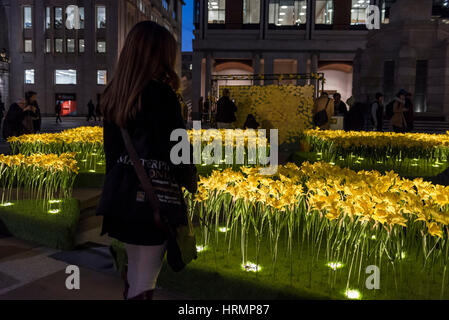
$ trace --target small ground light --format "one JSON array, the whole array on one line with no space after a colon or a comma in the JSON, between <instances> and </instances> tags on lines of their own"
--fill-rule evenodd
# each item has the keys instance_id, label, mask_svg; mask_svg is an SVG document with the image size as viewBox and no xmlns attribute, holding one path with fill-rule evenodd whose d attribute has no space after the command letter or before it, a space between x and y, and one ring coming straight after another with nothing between
<instances>
[{"instance_id":1,"label":"small ground light","mask_svg":"<svg viewBox=\"0 0 449 320\"><path fill-rule=\"evenodd\" d=\"M87 172L93 172L93 173L97 171L93 170L90 170Z\"/></svg>"},{"instance_id":2,"label":"small ground light","mask_svg":"<svg viewBox=\"0 0 449 320\"><path fill-rule=\"evenodd\" d=\"M339 269L343 267L343 264L339 262L330 262L326 264L328 267L335 271L335 270Z\"/></svg>"},{"instance_id":3,"label":"small ground light","mask_svg":"<svg viewBox=\"0 0 449 320\"><path fill-rule=\"evenodd\" d=\"M80 161L82 162L87 162L87 159L83 159L83 160Z\"/></svg>"},{"instance_id":4,"label":"small ground light","mask_svg":"<svg viewBox=\"0 0 449 320\"><path fill-rule=\"evenodd\" d=\"M251 262L247 262L247 263L242 264L242 269L247 272L257 272L261 270L261 267L258 265Z\"/></svg>"},{"instance_id":5,"label":"small ground light","mask_svg":"<svg viewBox=\"0 0 449 320\"><path fill-rule=\"evenodd\" d=\"M201 245L197 245L196 248L197 252L201 252L205 250L206 250L206 246Z\"/></svg>"},{"instance_id":6,"label":"small ground light","mask_svg":"<svg viewBox=\"0 0 449 320\"><path fill-rule=\"evenodd\" d=\"M361 295L359 291L357 290L351 289L347 289L349 290L346 290L345 294L348 299L354 299L356 300L361 299Z\"/></svg>"},{"instance_id":7,"label":"small ground light","mask_svg":"<svg viewBox=\"0 0 449 320\"><path fill-rule=\"evenodd\" d=\"M401 253L401 259L405 259L406 258L406 254L403 250Z\"/></svg>"},{"instance_id":8,"label":"small ground light","mask_svg":"<svg viewBox=\"0 0 449 320\"><path fill-rule=\"evenodd\" d=\"M374 235L372 235L371 238L372 240L376 240L376 236Z\"/></svg>"},{"instance_id":9,"label":"small ground light","mask_svg":"<svg viewBox=\"0 0 449 320\"><path fill-rule=\"evenodd\" d=\"M60 200L49 200L49 202L50 204L59 203L62 201Z\"/></svg>"},{"instance_id":10,"label":"small ground light","mask_svg":"<svg viewBox=\"0 0 449 320\"><path fill-rule=\"evenodd\" d=\"M0 205L5 207L14 205L14 204L10 202L5 202L7 203L3 203Z\"/></svg>"},{"instance_id":11,"label":"small ground light","mask_svg":"<svg viewBox=\"0 0 449 320\"><path fill-rule=\"evenodd\" d=\"M52 214L56 214L60 212L60 210L58 209L52 209L54 210L49 210L48 213Z\"/></svg>"},{"instance_id":12,"label":"small ground light","mask_svg":"<svg viewBox=\"0 0 449 320\"><path fill-rule=\"evenodd\" d=\"M220 232L225 233L229 231L230 230L226 227L220 227L219 230Z\"/></svg>"}]
</instances>

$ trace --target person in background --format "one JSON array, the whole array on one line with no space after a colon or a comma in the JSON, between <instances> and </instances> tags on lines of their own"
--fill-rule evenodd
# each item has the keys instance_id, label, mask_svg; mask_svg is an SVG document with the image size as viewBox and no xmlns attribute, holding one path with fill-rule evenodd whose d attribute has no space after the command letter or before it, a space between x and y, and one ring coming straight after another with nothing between
<instances>
[{"instance_id":1,"label":"person in background","mask_svg":"<svg viewBox=\"0 0 449 320\"><path fill-rule=\"evenodd\" d=\"M210 106L209 98L206 98L203 104L203 114L202 112L203 120L204 122L208 121L210 117L209 118Z\"/></svg>"},{"instance_id":2,"label":"person in background","mask_svg":"<svg viewBox=\"0 0 449 320\"><path fill-rule=\"evenodd\" d=\"M371 105L371 114L373 125L373 130L381 132L383 131L384 108L384 97L382 93L378 92L377 94L376 92L376 99Z\"/></svg>"},{"instance_id":3,"label":"person in background","mask_svg":"<svg viewBox=\"0 0 449 320\"><path fill-rule=\"evenodd\" d=\"M314 116L315 116L322 111L325 110L325 111L327 115L327 122L322 123L324 124L319 125L320 129L327 130L330 128L330 120L331 118L334 114L334 100L330 99L327 93L328 92L322 92L321 96L317 99L315 101L313 112Z\"/></svg>"},{"instance_id":4,"label":"person in background","mask_svg":"<svg viewBox=\"0 0 449 320\"><path fill-rule=\"evenodd\" d=\"M3 131L2 131L4 139L6 140L10 137L14 136L18 136L29 133L28 128L25 128L24 124L24 120L27 115L27 112L31 112L34 113L35 109L32 105L28 105L25 100L21 100L17 102L12 104L9 109L6 115L3 125ZM31 124L31 130L32 128L32 122Z\"/></svg>"},{"instance_id":5,"label":"person in background","mask_svg":"<svg viewBox=\"0 0 449 320\"><path fill-rule=\"evenodd\" d=\"M203 120L204 108L204 98L202 97L200 97L198 103L198 108L200 115L199 115L201 120Z\"/></svg>"},{"instance_id":6,"label":"person in background","mask_svg":"<svg viewBox=\"0 0 449 320\"><path fill-rule=\"evenodd\" d=\"M5 109L5 105L3 101L2 100L2 96L0 92L0 128L1 130L1 126L4 115Z\"/></svg>"},{"instance_id":7,"label":"person in background","mask_svg":"<svg viewBox=\"0 0 449 320\"><path fill-rule=\"evenodd\" d=\"M38 106L37 99L37 93L33 91L29 91L25 93L25 101L26 105L33 107L25 111L25 116L23 122L26 132L26 134L37 133L40 129L40 110Z\"/></svg>"},{"instance_id":8,"label":"person in background","mask_svg":"<svg viewBox=\"0 0 449 320\"><path fill-rule=\"evenodd\" d=\"M95 122L96 120L95 111L95 107L92 101L93 100L89 100L87 107L88 107L88 113L86 121L90 121L91 118L93 118Z\"/></svg>"},{"instance_id":9,"label":"person in background","mask_svg":"<svg viewBox=\"0 0 449 320\"><path fill-rule=\"evenodd\" d=\"M365 104L364 104L360 102L354 102L349 111L347 115L347 122L346 126L345 131L359 131L363 130L365 121L364 116L365 118Z\"/></svg>"},{"instance_id":10,"label":"person in background","mask_svg":"<svg viewBox=\"0 0 449 320\"><path fill-rule=\"evenodd\" d=\"M346 100L346 103L349 108L349 111L353 105L354 105L355 101L354 97L352 96Z\"/></svg>"},{"instance_id":11,"label":"person in background","mask_svg":"<svg viewBox=\"0 0 449 320\"><path fill-rule=\"evenodd\" d=\"M244 129L257 129L259 127L259 123L256 120L253 114L248 114L247 118L244 124Z\"/></svg>"},{"instance_id":12,"label":"person in background","mask_svg":"<svg viewBox=\"0 0 449 320\"><path fill-rule=\"evenodd\" d=\"M391 119L391 122L394 132L399 133L405 133L407 129L407 123L405 118L404 113L408 111L408 110L405 106L405 99L406 91L402 89L398 92L398 93L394 99L393 110L393 115Z\"/></svg>"},{"instance_id":13,"label":"person in background","mask_svg":"<svg viewBox=\"0 0 449 320\"><path fill-rule=\"evenodd\" d=\"M237 110L237 108L233 101L229 98L230 93L228 89L223 89L223 96L218 100L217 105L217 113L216 117L217 127L226 129L228 128L232 128L232 124L236 119L235 113Z\"/></svg>"},{"instance_id":14,"label":"person in background","mask_svg":"<svg viewBox=\"0 0 449 320\"><path fill-rule=\"evenodd\" d=\"M100 101L97 101L97 104L95 110L95 121L101 121L102 119L100 107Z\"/></svg>"},{"instance_id":15,"label":"person in background","mask_svg":"<svg viewBox=\"0 0 449 320\"><path fill-rule=\"evenodd\" d=\"M334 104L335 114L337 116L341 116L345 117L348 111L347 106L341 99L341 94L337 93L336 92L333 96L334 100Z\"/></svg>"},{"instance_id":16,"label":"person in background","mask_svg":"<svg viewBox=\"0 0 449 320\"><path fill-rule=\"evenodd\" d=\"M55 107L56 123L61 122L62 122L61 115L62 110L62 106L61 101L57 100L56 103Z\"/></svg>"},{"instance_id":17,"label":"person in background","mask_svg":"<svg viewBox=\"0 0 449 320\"><path fill-rule=\"evenodd\" d=\"M413 131L414 127L414 110L413 97L412 93L407 92L405 96L405 107L407 110L404 114L404 115L406 121L407 127L406 131L409 132Z\"/></svg>"}]
</instances>

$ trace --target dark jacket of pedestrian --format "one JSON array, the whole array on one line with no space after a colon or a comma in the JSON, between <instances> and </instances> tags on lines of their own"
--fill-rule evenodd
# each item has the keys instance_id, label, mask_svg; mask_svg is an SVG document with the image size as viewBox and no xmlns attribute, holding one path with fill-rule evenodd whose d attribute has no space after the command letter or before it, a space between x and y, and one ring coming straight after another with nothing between
<instances>
[{"instance_id":1,"label":"dark jacket of pedestrian","mask_svg":"<svg viewBox=\"0 0 449 320\"><path fill-rule=\"evenodd\" d=\"M237 110L237 108L233 101L227 96L223 96L218 100L217 105L217 109L216 122L229 123L236 121L236 118L235 113Z\"/></svg>"},{"instance_id":2,"label":"dark jacket of pedestrian","mask_svg":"<svg viewBox=\"0 0 449 320\"><path fill-rule=\"evenodd\" d=\"M414 129L414 105L412 100L408 97L406 97L405 104L405 108L408 110L404 112L404 115L407 127L407 131L410 132Z\"/></svg>"},{"instance_id":3,"label":"dark jacket of pedestrian","mask_svg":"<svg viewBox=\"0 0 449 320\"><path fill-rule=\"evenodd\" d=\"M15 136L19 136L28 133L23 123L27 112L23 110L17 103L13 103L10 107L6 115L3 125L3 136L6 141L10 137Z\"/></svg>"},{"instance_id":4,"label":"dark jacket of pedestrian","mask_svg":"<svg viewBox=\"0 0 449 320\"><path fill-rule=\"evenodd\" d=\"M61 115L62 107L60 102L57 102L55 106L55 113L58 117L59 116Z\"/></svg>"},{"instance_id":5,"label":"dark jacket of pedestrian","mask_svg":"<svg viewBox=\"0 0 449 320\"><path fill-rule=\"evenodd\" d=\"M40 108L37 102L35 102L32 104L36 109L36 110L33 115L33 132L36 133L40 132L41 131L42 121Z\"/></svg>"},{"instance_id":6,"label":"dark jacket of pedestrian","mask_svg":"<svg viewBox=\"0 0 449 320\"><path fill-rule=\"evenodd\" d=\"M88 114L94 116L95 114L95 106L92 101L89 101L87 107L88 105Z\"/></svg>"}]
</instances>

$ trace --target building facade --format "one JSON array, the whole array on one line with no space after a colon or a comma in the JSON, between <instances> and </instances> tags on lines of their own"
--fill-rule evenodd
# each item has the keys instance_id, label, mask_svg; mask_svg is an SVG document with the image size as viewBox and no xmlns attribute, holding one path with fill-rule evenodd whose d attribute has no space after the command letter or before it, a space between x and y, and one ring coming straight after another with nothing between
<instances>
[{"instance_id":1,"label":"building facade","mask_svg":"<svg viewBox=\"0 0 449 320\"><path fill-rule=\"evenodd\" d=\"M193 61L192 82L193 118L199 118L199 109L198 102L201 97L209 96L211 89L211 79L214 75L239 74L269 74L312 73L323 72L326 80L324 90L331 93L340 92L344 100L353 95L353 84L358 87L361 77L354 73L354 61L366 47L372 33L366 26L366 9L368 5L377 5L382 29L390 24L390 18L395 0L195 0L194 16L195 26L193 45ZM444 0L417 0L438 4L444 7ZM244 85L249 84L241 81L233 82L232 80L222 84L234 85ZM263 81L262 84L269 84L273 81ZM416 0L407 0L407 4Z\"/></svg>"},{"instance_id":2,"label":"building facade","mask_svg":"<svg viewBox=\"0 0 449 320\"><path fill-rule=\"evenodd\" d=\"M152 20L166 27L180 43L181 35L182 1L177 0L31 0L0 0L0 10L6 18L8 34L6 42L4 32L2 41L8 49L10 58L9 71L9 97L7 103L24 97L24 92L31 90L38 93L38 100L42 114L53 115L56 101L63 102L63 115L83 115L87 113L87 104L90 99L96 103L113 73L115 65L127 34L136 23L143 20Z\"/></svg>"},{"instance_id":3,"label":"building facade","mask_svg":"<svg viewBox=\"0 0 449 320\"><path fill-rule=\"evenodd\" d=\"M387 101L392 99L400 89L404 89L414 94L414 106L416 112L424 113L428 116L449 116L449 0L440 1L406 0L397 0L391 9L390 23L377 30L369 32L365 49L359 51L354 62L354 97L359 100L372 99L376 92L384 92Z\"/></svg>"}]
</instances>

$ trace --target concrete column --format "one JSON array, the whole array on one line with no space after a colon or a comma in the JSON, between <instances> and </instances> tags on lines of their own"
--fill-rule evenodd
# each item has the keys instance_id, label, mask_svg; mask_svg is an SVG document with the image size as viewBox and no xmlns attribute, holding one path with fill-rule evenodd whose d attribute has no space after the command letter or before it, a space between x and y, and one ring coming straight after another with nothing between
<instances>
[{"instance_id":1,"label":"concrete column","mask_svg":"<svg viewBox=\"0 0 449 320\"><path fill-rule=\"evenodd\" d=\"M199 101L202 94L201 92L202 64L202 52L193 52L193 58L192 65L193 63L192 72L192 85L191 83L192 91L192 120L200 120L201 118L199 107Z\"/></svg>"},{"instance_id":2,"label":"concrete column","mask_svg":"<svg viewBox=\"0 0 449 320\"><path fill-rule=\"evenodd\" d=\"M255 53L253 57L253 63L252 63L254 71L254 75L256 75L256 76L262 73L261 70L261 66L260 55L259 53ZM260 80L255 80L254 83L254 85L260 85Z\"/></svg>"},{"instance_id":3,"label":"concrete column","mask_svg":"<svg viewBox=\"0 0 449 320\"><path fill-rule=\"evenodd\" d=\"M297 58L297 70L296 72L300 74L306 74L307 72L307 58L308 58L307 54L303 53L301 54L299 54ZM302 86L306 85L307 80L302 80L302 79L297 81L297 84Z\"/></svg>"},{"instance_id":4,"label":"concrete column","mask_svg":"<svg viewBox=\"0 0 449 320\"><path fill-rule=\"evenodd\" d=\"M204 97L206 98L210 96L211 86L212 71L213 65L212 67L213 61L213 59L211 54L209 52L206 57L206 71L205 80L206 78L205 86L205 90Z\"/></svg>"},{"instance_id":5,"label":"concrete column","mask_svg":"<svg viewBox=\"0 0 449 320\"><path fill-rule=\"evenodd\" d=\"M316 53L312 53L311 56L311 73L316 74L318 71L318 54ZM320 88L318 88L318 81L314 80L311 80L311 84L315 86L315 96L319 96L318 95Z\"/></svg>"},{"instance_id":6,"label":"concrete column","mask_svg":"<svg viewBox=\"0 0 449 320\"><path fill-rule=\"evenodd\" d=\"M395 93L400 89L404 89L410 92L414 92L415 87L416 69L416 50L407 45L402 47L399 53L399 59L397 59L398 64L397 69L395 83Z\"/></svg>"},{"instance_id":7,"label":"concrete column","mask_svg":"<svg viewBox=\"0 0 449 320\"><path fill-rule=\"evenodd\" d=\"M274 57L270 56L266 56L268 57L264 57L264 73L267 74L273 74L274 72ZM264 84L273 84L273 80L264 80Z\"/></svg>"}]
</instances>

